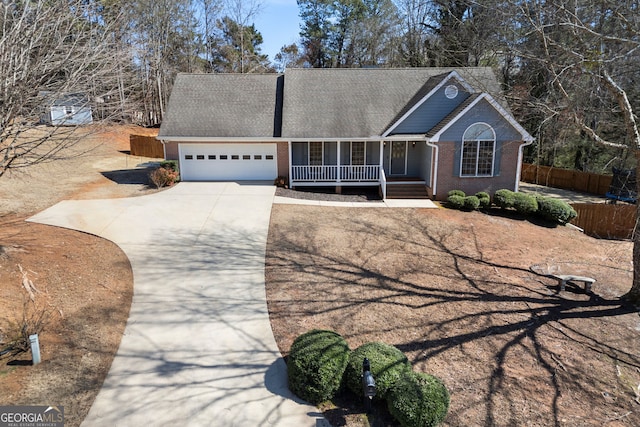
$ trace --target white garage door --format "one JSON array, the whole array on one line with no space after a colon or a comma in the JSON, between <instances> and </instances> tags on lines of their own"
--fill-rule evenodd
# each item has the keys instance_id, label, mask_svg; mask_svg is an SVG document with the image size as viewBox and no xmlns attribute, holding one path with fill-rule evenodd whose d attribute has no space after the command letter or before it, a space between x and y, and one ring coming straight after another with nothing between
<instances>
[{"instance_id":1,"label":"white garage door","mask_svg":"<svg viewBox=\"0 0 640 427\"><path fill-rule=\"evenodd\" d=\"M243 180L274 180L277 176L276 144L179 144L181 179L185 181L220 181Z\"/></svg>"}]
</instances>

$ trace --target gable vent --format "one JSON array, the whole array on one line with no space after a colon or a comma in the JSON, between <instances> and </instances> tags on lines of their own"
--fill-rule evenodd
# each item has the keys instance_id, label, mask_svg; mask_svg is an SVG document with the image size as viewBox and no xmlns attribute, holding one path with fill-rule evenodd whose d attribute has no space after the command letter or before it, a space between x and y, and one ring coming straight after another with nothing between
<instances>
[{"instance_id":1,"label":"gable vent","mask_svg":"<svg viewBox=\"0 0 640 427\"><path fill-rule=\"evenodd\" d=\"M451 84L451 85L446 86L445 91L445 95L448 99L452 99L456 97L458 94L458 89L456 85Z\"/></svg>"}]
</instances>

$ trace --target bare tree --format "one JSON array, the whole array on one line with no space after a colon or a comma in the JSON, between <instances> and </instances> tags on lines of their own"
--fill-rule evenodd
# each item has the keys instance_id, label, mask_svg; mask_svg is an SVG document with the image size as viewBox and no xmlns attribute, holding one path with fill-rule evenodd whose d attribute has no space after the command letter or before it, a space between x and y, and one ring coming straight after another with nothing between
<instances>
[{"instance_id":1,"label":"bare tree","mask_svg":"<svg viewBox=\"0 0 640 427\"><path fill-rule=\"evenodd\" d=\"M528 65L536 70L535 78L540 86L544 86L545 102L543 106L547 117L562 117L567 125L573 123L573 128L598 144L625 149L636 155L636 176L640 176L640 133L636 111L640 99L635 91L640 72L640 12L635 1L625 0L545 0L509 0L509 8L503 8L510 16L517 15L522 26L526 29L518 54L521 59L522 72L526 74ZM640 302L640 229L634 233L634 276L632 288L626 297L636 303ZM640 204L638 204L637 218L640 218Z\"/></svg>"},{"instance_id":2,"label":"bare tree","mask_svg":"<svg viewBox=\"0 0 640 427\"><path fill-rule=\"evenodd\" d=\"M134 51L132 60L138 73L139 86L138 91L142 96L145 125L158 125L162 120L175 75L179 72L189 72L199 67L199 37L197 31L199 24L195 18L195 7L191 0L139 0L130 3L124 2L126 19L130 26L131 44Z\"/></svg>"},{"instance_id":3,"label":"bare tree","mask_svg":"<svg viewBox=\"0 0 640 427\"><path fill-rule=\"evenodd\" d=\"M65 150L77 142L75 128L55 126L34 130L38 124L40 115L51 100L71 93L82 94L78 99L84 99L85 107L95 106L96 101L107 103L118 98L117 64L119 60L110 43L109 30L98 18L94 2L79 0L37 0L27 1L5 0L0 3L0 177L10 169L26 167L33 164L55 160L65 156Z\"/></svg>"},{"instance_id":4,"label":"bare tree","mask_svg":"<svg viewBox=\"0 0 640 427\"><path fill-rule=\"evenodd\" d=\"M430 24L434 11L434 5L430 2L419 0L399 0L398 3L402 18L403 35L400 47L402 58L405 64L411 67L431 66L435 66L435 60L431 54L431 47L435 37Z\"/></svg>"},{"instance_id":5,"label":"bare tree","mask_svg":"<svg viewBox=\"0 0 640 427\"><path fill-rule=\"evenodd\" d=\"M222 9L222 0L196 0L196 3L201 10L200 23L202 36L204 41L205 60L209 71L212 69L212 59L211 55L213 51L215 38L216 22Z\"/></svg>"}]
</instances>

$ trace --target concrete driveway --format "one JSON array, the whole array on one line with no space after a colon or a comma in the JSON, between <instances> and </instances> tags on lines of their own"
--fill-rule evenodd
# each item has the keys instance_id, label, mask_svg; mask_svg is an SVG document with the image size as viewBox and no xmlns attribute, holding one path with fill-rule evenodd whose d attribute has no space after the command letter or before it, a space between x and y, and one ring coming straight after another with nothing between
<instances>
[{"instance_id":1,"label":"concrete driveway","mask_svg":"<svg viewBox=\"0 0 640 427\"><path fill-rule=\"evenodd\" d=\"M80 230L114 241L128 256L134 272L134 295L130 315L121 344L104 384L83 425L88 426L292 426L328 426L316 408L299 401L288 391L285 365L278 351L269 323L264 284L264 263L268 228L275 187L258 183L181 183L171 189L144 197L121 199L64 201L32 217L30 221Z\"/></svg>"}]
</instances>

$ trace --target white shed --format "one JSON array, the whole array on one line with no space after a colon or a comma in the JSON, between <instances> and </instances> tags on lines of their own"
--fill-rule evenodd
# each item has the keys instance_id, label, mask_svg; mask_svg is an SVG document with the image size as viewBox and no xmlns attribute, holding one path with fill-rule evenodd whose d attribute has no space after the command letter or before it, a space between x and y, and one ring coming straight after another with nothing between
<instances>
[{"instance_id":1,"label":"white shed","mask_svg":"<svg viewBox=\"0 0 640 427\"><path fill-rule=\"evenodd\" d=\"M59 94L58 95L51 93L44 92L40 94L45 100L43 113L40 119L41 123L56 126L60 125L67 126L87 125L93 123L92 114L92 110L87 96L81 93Z\"/></svg>"}]
</instances>

